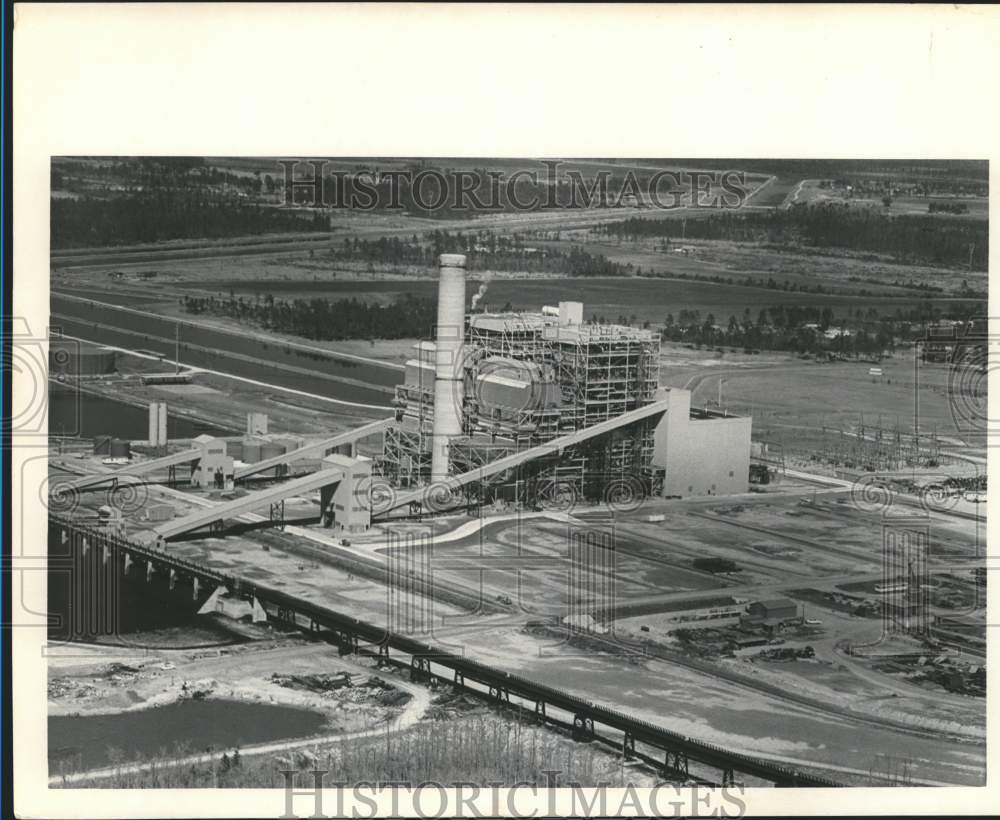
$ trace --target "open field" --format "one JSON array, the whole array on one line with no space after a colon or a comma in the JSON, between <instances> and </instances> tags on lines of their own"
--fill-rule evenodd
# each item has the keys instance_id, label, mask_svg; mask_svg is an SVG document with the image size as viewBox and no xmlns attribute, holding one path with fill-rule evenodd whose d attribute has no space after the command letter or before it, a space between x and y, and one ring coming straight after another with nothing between
<instances>
[{"instance_id":1,"label":"open field","mask_svg":"<svg viewBox=\"0 0 1000 820\"><path fill-rule=\"evenodd\" d=\"M985 292L988 278L985 272L959 270L923 265L905 265L861 254L824 253L819 249L804 248L780 250L758 244L715 240L692 240L683 242L688 254L667 250L656 239L639 239L619 244L591 237L582 247L590 252L602 254L617 262L643 268L644 275L654 275L666 278L684 275L693 277L718 276L733 280L732 285L739 285L749 279L760 281L772 278L782 287L786 281L792 286L810 291L797 294L804 304L815 298L824 305L823 297L831 295L857 295L862 289L872 296L900 298L904 303L927 294L914 289L913 285L938 287L942 290L933 296L935 303L956 296L963 280L973 289ZM826 293L814 293L818 285Z\"/></svg>"},{"instance_id":2,"label":"open field","mask_svg":"<svg viewBox=\"0 0 1000 820\"><path fill-rule=\"evenodd\" d=\"M831 307L838 318L874 308L882 316L923 305L930 295L936 308L946 310L986 304L959 294L964 282L972 291L986 291L986 274L928 266L898 264L861 255L782 251L753 244L717 241L688 242L689 253L664 252L654 239L617 243L587 231L569 233L562 239L539 239L537 244L565 250L579 248L641 271L652 279L588 279L531 275L515 271L494 271L470 276L471 287L486 277L490 282L485 304L495 310L509 303L517 308L534 308L572 296L584 302L586 314L661 324L669 313L676 318L681 310L696 310L724 324L730 315L741 316L748 307L754 319L760 309L781 305ZM301 251L260 257L173 261L58 271L52 281L56 288L110 302L183 315L178 304L184 295L211 295L228 299L230 292L249 299L268 293L283 299L347 298L386 303L405 293L433 296L434 270L408 266L327 260L322 252ZM750 279L758 283L772 278L777 284L775 289L744 285ZM109 281L107 273L122 270L124 279ZM723 282L700 281L698 277L722 277ZM918 290L912 286L941 288L933 292ZM801 291L785 290L785 282Z\"/></svg>"},{"instance_id":3,"label":"open field","mask_svg":"<svg viewBox=\"0 0 1000 820\"><path fill-rule=\"evenodd\" d=\"M887 210L880 197L873 195L848 195L844 188L821 187L819 179L806 179L796 186L787 204L808 204L831 203L844 204L856 208L869 208L894 215L928 215L930 204L963 205L969 210L963 214L937 213L938 217L944 219L987 219L989 215L989 205L988 198L981 196L927 196L895 195L891 197L891 205Z\"/></svg>"},{"instance_id":4,"label":"open field","mask_svg":"<svg viewBox=\"0 0 1000 820\"><path fill-rule=\"evenodd\" d=\"M726 367L725 361L712 371L707 371L692 384L695 404L716 399L720 377L723 381L723 403L730 411L754 415L754 437L794 447L797 436L807 436L802 445L817 443L813 434L825 432L835 435L854 430L863 418L867 425L898 426L903 433L912 432L916 421L923 435L937 434L943 443L953 447L971 446L975 449L983 443L969 435L960 400L951 398L955 376L946 364L914 363L914 352L881 361L882 377L870 377L868 362L840 362L826 363L794 361L766 369L743 370Z\"/></svg>"}]
</instances>

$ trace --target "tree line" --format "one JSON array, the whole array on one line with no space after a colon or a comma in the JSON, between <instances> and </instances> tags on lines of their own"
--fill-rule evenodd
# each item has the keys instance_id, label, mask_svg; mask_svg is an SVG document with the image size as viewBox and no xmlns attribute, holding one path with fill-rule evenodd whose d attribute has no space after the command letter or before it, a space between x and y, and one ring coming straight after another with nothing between
<instances>
[{"instance_id":1,"label":"tree line","mask_svg":"<svg viewBox=\"0 0 1000 820\"><path fill-rule=\"evenodd\" d=\"M604 233L626 239L663 237L669 240L694 239L744 241L766 243L782 248L799 246L856 251L885 255L905 264L918 262L986 270L988 255L988 223L984 220L945 221L924 215L889 216L869 208L853 208L844 204L827 203L816 205L797 205L785 210L722 212L694 220L632 218L600 226Z\"/></svg>"},{"instance_id":2,"label":"tree line","mask_svg":"<svg viewBox=\"0 0 1000 820\"><path fill-rule=\"evenodd\" d=\"M275 298L271 293L249 300L231 293L228 298L184 296L181 301L184 311L193 314L207 314L227 317L265 329L318 340L423 338L432 334L436 315L436 300L404 293L389 304L366 303L353 298L333 301L323 298L289 301Z\"/></svg>"},{"instance_id":3,"label":"tree line","mask_svg":"<svg viewBox=\"0 0 1000 820\"><path fill-rule=\"evenodd\" d=\"M764 350L787 351L817 355L864 356L868 357L894 353L897 343L923 338L925 325L945 318L967 321L974 317L974 309L957 307L945 311L928 301L907 309L897 308L895 315L882 315L875 308L859 309L840 316L835 315L832 308L804 305L780 305L760 309L754 318L749 306L739 315L733 314L725 321L710 312L703 316L697 309L681 309L677 316L666 314L661 333L661 339L700 347L741 348L746 352Z\"/></svg>"},{"instance_id":4,"label":"tree line","mask_svg":"<svg viewBox=\"0 0 1000 820\"><path fill-rule=\"evenodd\" d=\"M398 237L371 239L345 238L342 244L329 252L329 257L337 261L356 261L432 268L437 265L439 255L443 253L464 253L467 257L467 268L471 271L489 270L557 274L582 277L598 276L605 277L628 276L635 272L633 266L616 263L599 254L593 254L576 247L565 250L549 246L535 247L525 245L521 236L498 236L492 232L480 234L434 230L421 239L414 235L407 239Z\"/></svg>"},{"instance_id":5,"label":"tree line","mask_svg":"<svg viewBox=\"0 0 1000 820\"><path fill-rule=\"evenodd\" d=\"M933 201L929 203L928 209L929 213L939 213L964 214L968 213L968 205L963 202L943 202Z\"/></svg>"},{"instance_id":6,"label":"tree line","mask_svg":"<svg viewBox=\"0 0 1000 820\"><path fill-rule=\"evenodd\" d=\"M94 247L187 238L219 238L267 233L328 231L328 218L320 213L303 216L289 210L241 201L237 198L200 189L161 190L110 199L87 197L79 199L64 198L51 200L51 244L53 248Z\"/></svg>"}]
</instances>

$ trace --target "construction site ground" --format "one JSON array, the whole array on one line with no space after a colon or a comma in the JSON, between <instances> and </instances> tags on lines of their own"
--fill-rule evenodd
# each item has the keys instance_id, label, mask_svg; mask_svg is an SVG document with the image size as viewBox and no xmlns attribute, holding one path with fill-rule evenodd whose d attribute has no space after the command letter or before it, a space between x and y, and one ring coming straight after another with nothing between
<instances>
[{"instance_id":1,"label":"construction site ground","mask_svg":"<svg viewBox=\"0 0 1000 820\"><path fill-rule=\"evenodd\" d=\"M406 524L395 547L380 528L345 545L342 538L313 524L170 543L170 550L183 557L272 586L379 624L389 617L386 577L390 566L434 579L433 612L418 637L547 684L562 688L704 739L862 779L880 754L905 757L915 776L929 781L977 783L983 772L984 701L879 670L874 660L847 655L844 646L877 643L883 630L878 595L864 590L880 578L885 518L881 510L859 509L848 488L791 478L762 492L735 498L645 502L639 509L607 519L607 509L582 506L574 511L502 516L494 522L453 515L433 525ZM762 660L748 649L733 657L696 651L672 639L677 627L702 627L676 618L727 601L741 602L787 596L804 606L804 617L821 622L801 635L784 637L785 648L812 646L816 657L783 662ZM945 577L971 592L983 522L937 512L924 514L932 536L928 584ZM567 549L572 532L612 532L615 548L613 599L586 597L570 585ZM579 612L609 605L619 614L612 634L582 648L558 624L571 599ZM219 501L191 491L150 486L150 499L175 505L178 512ZM715 574L694 569L693 559L712 556L734 560L736 572ZM285 505L287 519L315 514L315 502L304 498ZM447 594L459 588L494 614L480 614ZM140 537L151 525L138 512L126 524L130 537ZM435 532L431 541L406 541L405 533ZM84 494L84 505L103 500L103 493ZM403 584L403 598L420 599ZM954 610L934 607L933 612L956 614Z\"/></svg>"},{"instance_id":2,"label":"construction site ground","mask_svg":"<svg viewBox=\"0 0 1000 820\"><path fill-rule=\"evenodd\" d=\"M943 455L938 466L905 466L893 472L923 480L976 473L985 455L957 418L946 365L915 365L912 348L880 363L884 377L871 377L868 362L821 363L784 353L702 350L663 344L660 383L693 390L693 406L713 406L721 394L723 408L754 417L754 439L780 444L788 471L779 483L739 497L647 502L608 521L607 511L587 507L541 514L491 510L485 523L461 514L421 523L396 524L396 547L383 529L348 539L317 527L314 498L286 500L286 528L172 542L177 554L380 624L388 618L387 578L391 568L430 574L439 593L420 638L708 741L798 765L818 767L849 782L864 783L887 759L905 761L914 777L929 783L981 784L985 778L985 699L948 690L847 648L879 645L884 633L879 594L884 538L895 529L927 528L930 546L927 583L932 616L982 615L984 603L971 575L985 554L985 506L959 498L939 509L915 496L857 492L850 479L823 481L840 468L811 458L853 433L863 407L866 422L907 431L917 414L922 432L936 432ZM155 398L238 433L249 410L268 413L272 431L320 438L389 414L324 394L326 383L304 377L299 387L219 374L191 368L192 385L144 387L137 375L171 365L132 354L120 356L120 374L88 382L86 388L139 407ZM60 271L53 285L76 294L185 318L176 301L185 292L226 290L231 279L252 290L255 279L295 281L310 264L301 253L264 257L139 263ZM680 304L714 310L723 325L731 304L772 304L775 293L744 288L732 293L706 282L600 280L584 283L585 314L638 313L657 322ZM684 622L684 612L788 596L816 623L776 645L727 652L676 640L677 628L735 631L731 621ZM613 531L614 559L603 566L604 577L615 579L599 596L571 586L567 550L574 533ZM434 282L342 269L315 283L313 295L375 294L380 300L417 284L431 293ZM149 539L153 524L142 517L147 504L168 503L178 516L222 500L203 493L150 484L126 513L127 536ZM398 366L414 340L369 342L316 342L320 348ZM683 264L709 273L754 259L766 270L773 259L764 252L720 245ZM558 622L571 603L581 613L603 609L616 615L611 635L569 636ZM83 443L70 442L52 458L52 477L104 469ZM281 662L328 670L340 663L333 649L291 644ZM549 281L500 283L489 298L505 298L506 289L539 303L566 290L554 277ZM263 347L293 340L212 317L203 321L246 333ZM823 262L832 282L858 274L860 261ZM775 648L802 649L808 644L815 657L781 661L758 657ZM74 511L91 516L110 496L100 491L82 494ZM693 567L695 558L731 559L738 569L716 574ZM916 642L903 646L881 641L896 653L937 654ZM155 704L164 671L138 694ZM256 648L218 659L219 665L247 663ZM239 671L218 672L227 687L243 692ZM817 302L868 307L872 301L842 296ZM612 251L595 241L595 250L653 257L648 247ZM969 664L982 664L971 641L960 648ZM272 651L260 652L261 667L274 671ZM269 512L263 508L242 523L259 525ZM124 283L106 277L119 267L128 274ZM155 268L157 279L127 279ZM94 696L94 708L116 702ZM432 533L429 553L419 535ZM635 293L625 305L616 294ZM378 405L390 396L375 390Z\"/></svg>"}]
</instances>

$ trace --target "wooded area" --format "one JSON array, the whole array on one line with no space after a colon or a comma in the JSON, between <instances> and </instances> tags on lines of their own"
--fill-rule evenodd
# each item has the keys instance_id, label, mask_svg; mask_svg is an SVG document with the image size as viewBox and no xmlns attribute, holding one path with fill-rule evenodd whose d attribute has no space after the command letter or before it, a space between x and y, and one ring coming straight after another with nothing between
<instances>
[{"instance_id":1,"label":"wooded area","mask_svg":"<svg viewBox=\"0 0 1000 820\"><path fill-rule=\"evenodd\" d=\"M198 190L160 190L154 193L107 199L84 197L79 199L55 198L51 200L51 248L56 249L82 247L98 247L187 238L220 238L267 233L328 231L328 218L320 212L305 217L288 209L241 202L239 198Z\"/></svg>"},{"instance_id":2,"label":"wooded area","mask_svg":"<svg viewBox=\"0 0 1000 820\"><path fill-rule=\"evenodd\" d=\"M672 240L695 239L758 242L780 246L802 246L865 252L888 256L899 262L938 264L984 271L988 260L988 224L985 220L953 219L918 215L894 216L881 213L872 208L853 208L846 205L825 204L821 205L800 205L785 210L722 212L703 218L682 220L676 219L660 220L633 218L601 226L607 234L624 238L663 237Z\"/></svg>"},{"instance_id":3,"label":"wooded area","mask_svg":"<svg viewBox=\"0 0 1000 820\"><path fill-rule=\"evenodd\" d=\"M423 241L415 235L409 238L383 237L373 240L345 238L341 246L330 251L330 258L340 261L364 261L435 269L440 253L461 253L467 255L467 268L471 271L507 271L560 274L575 276L627 276L633 273L632 267L612 262L602 255L589 253L575 246L567 251L549 246L533 247L525 245L521 237L497 235L493 232L467 233L435 230L426 234Z\"/></svg>"},{"instance_id":4,"label":"wooded area","mask_svg":"<svg viewBox=\"0 0 1000 820\"><path fill-rule=\"evenodd\" d=\"M318 340L424 338L432 335L436 314L436 300L404 294L388 305L370 304L355 299L331 300L321 298L289 301L276 299L270 293L250 301L231 293L228 299L184 296L181 303L187 312L193 314L205 313L232 318L266 329Z\"/></svg>"}]
</instances>

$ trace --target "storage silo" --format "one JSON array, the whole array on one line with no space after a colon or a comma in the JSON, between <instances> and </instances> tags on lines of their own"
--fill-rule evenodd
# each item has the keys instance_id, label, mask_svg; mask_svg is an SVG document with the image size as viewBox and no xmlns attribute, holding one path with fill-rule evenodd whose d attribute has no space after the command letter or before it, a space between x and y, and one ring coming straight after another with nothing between
<instances>
[{"instance_id":1,"label":"storage silo","mask_svg":"<svg viewBox=\"0 0 1000 820\"><path fill-rule=\"evenodd\" d=\"M285 445L277 442L270 441L260 444L260 460L265 460L282 455L287 451Z\"/></svg>"},{"instance_id":2,"label":"storage silo","mask_svg":"<svg viewBox=\"0 0 1000 820\"><path fill-rule=\"evenodd\" d=\"M271 441L276 444L280 445L284 447L284 452L290 452L298 449L303 446L303 439L295 436L282 436L272 438Z\"/></svg>"},{"instance_id":3,"label":"storage silo","mask_svg":"<svg viewBox=\"0 0 1000 820\"><path fill-rule=\"evenodd\" d=\"M131 459L131 445L130 441L115 438L111 440L109 454L113 458L124 458Z\"/></svg>"},{"instance_id":4,"label":"storage silo","mask_svg":"<svg viewBox=\"0 0 1000 820\"><path fill-rule=\"evenodd\" d=\"M148 441L149 445L155 447L164 446L168 443L167 430L168 412L166 402L151 402L149 405L148 428Z\"/></svg>"},{"instance_id":5,"label":"storage silo","mask_svg":"<svg viewBox=\"0 0 1000 820\"><path fill-rule=\"evenodd\" d=\"M252 464L262 460L261 451L261 443L253 440L244 440L242 446L242 456L241 460L248 464Z\"/></svg>"}]
</instances>

